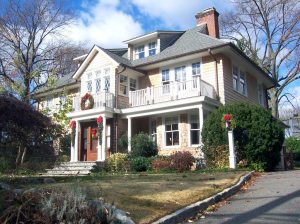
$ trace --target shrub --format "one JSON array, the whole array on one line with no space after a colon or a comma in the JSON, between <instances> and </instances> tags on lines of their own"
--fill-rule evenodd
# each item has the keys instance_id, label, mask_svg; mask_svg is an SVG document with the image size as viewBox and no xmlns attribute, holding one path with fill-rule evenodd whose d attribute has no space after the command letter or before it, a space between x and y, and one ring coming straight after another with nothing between
<instances>
[{"instance_id":1,"label":"shrub","mask_svg":"<svg viewBox=\"0 0 300 224\"><path fill-rule=\"evenodd\" d=\"M228 160L229 153L229 149L227 145L219 145L221 146L212 147L214 146L209 147L205 147L203 150L204 154L205 154L206 164L205 164L207 168L219 168L221 169L229 166L229 158Z\"/></svg>"},{"instance_id":2,"label":"shrub","mask_svg":"<svg viewBox=\"0 0 300 224\"><path fill-rule=\"evenodd\" d=\"M285 144L288 152L292 152L293 154L293 159L296 161L300 161L300 139L297 138L293 136L289 137L285 139Z\"/></svg>"},{"instance_id":3,"label":"shrub","mask_svg":"<svg viewBox=\"0 0 300 224\"><path fill-rule=\"evenodd\" d=\"M202 134L203 142L207 152L211 147L215 147L228 144L228 137L223 120L222 122L223 115L228 113L232 115L233 118L235 142L237 157L237 163L241 160L246 160L248 164L257 163L262 164L264 170L274 170L274 169L280 160L280 152L284 138L284 133L281 125L271 114L271 113L260 106L246 103L235 103L220 107L208 116L204 122Z\"/></svg>"},{"instance_id":4,"label":"shrub","mask_svg":"<svg viewBox=\"0 0 300 224\"><path fill-rule=\"evenodd\" d=\"M152 170L159 171L164 171L171 170L171 158L169 157L158 157L156 158L152 161L151 166Z\"/></svg>"},{"instance_id":5,"label":"shrub","mask_svg":"<svg viewBox=\"0 0 300 224\"><path fill-rule=\"evenodd\" d=\"M155 145L153 141L149 135L142 132L132 137L131 142L132 151L131 154L134 157L140 157L138 156L145 157L149 157L157 155L157 150Z\"/></svg>"},{"instance_id":6,"label":"shrub","mask_svg":"<svg viewBox=\"0 0 300 224\"><path fill-rule=\"evenodd\" d=\"M171 168L177 171L181 172L190 170L192 166L195 159L190 152L184 151L178 151L170 156L171 162Z\"/></svg>"},{"instance_id":7,"label":"shrub","mask_svg":"<svg viewBox=\"0 0 300 224\"><path fill-rule=\"evenodd\" d=\"M135 157L131 158L130 162L130 166L132 171L141 172L142 172L146 171L151 170L151 164L152 158L140 157Z\"/></svg>"},{"instance_id":8,"label":"shrub","mask_svg":"<svg viewBox=\"0 0 300 224\"><path fill-rule=\"evenodd\" d=\"M105 164L104 166L106 171L118 172L123 171L123 172L127 172L129 167L128 154L122 153L117 153L113 154L108 158L105 160Z\"/></svg>"},{"instance_id":9,"label":"shrub","mask_svg":"<svg viewBox=\"0 0 300 224\"><path fill-rule=\"evenodd\" d=\"M126 133L122 134L121 134L120 138L118 140L118 152L124 153L128 151L128 137Z\"/></svg>"}]
</instances>

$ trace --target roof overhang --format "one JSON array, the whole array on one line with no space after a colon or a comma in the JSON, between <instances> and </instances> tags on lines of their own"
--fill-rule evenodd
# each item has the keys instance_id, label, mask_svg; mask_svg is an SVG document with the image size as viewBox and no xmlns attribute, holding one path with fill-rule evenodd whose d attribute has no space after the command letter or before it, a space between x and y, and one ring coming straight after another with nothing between
<instances>
[{"instance_id":1,"label":"roof overhang","mask_svg":"<svg viewBox=\"0 0 300 224\"><path fill-rule=\"evenodd\" d=\"M33 94L32 95L32 96L34 99L43 98L43 97L55 94L60 93L67 90L68 91L75 89L80 87L80 83L78 82L70 84L68 84L63 86L57 87L55 87L55 86L49 89L47 89L44 91Z\"/></svg>"},{"instance_id":2,"label":"roof overhang","mask_svg":"<svg viewBox=\"0 0 300 224\"><path fill-rule=\"evenodd\" d=\"M73 78L77 80L78 79L80 78L82 74L85 70L94 57L100 52L101 53L110 59L115 66L117 66L120 64L117 62L107 54L99 47L95 45L94 45L90 52L88 54L83 62L79 67L73 76Z\"/></svg>"}]
</instances>

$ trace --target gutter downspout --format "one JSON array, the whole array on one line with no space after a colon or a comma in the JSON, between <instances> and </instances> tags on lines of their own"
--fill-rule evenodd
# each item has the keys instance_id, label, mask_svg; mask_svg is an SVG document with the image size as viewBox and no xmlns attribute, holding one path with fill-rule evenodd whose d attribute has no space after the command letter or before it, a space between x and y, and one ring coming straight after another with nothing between
<instances>
[{"instance_id":1,"label":"gutter downspout","mask_svg":"<svg viewBox=\"0 0 300 224\"><path fill-rule=\"evenodd\" d=\"M215 69L216 87L216 92L217 96L216 96L219 100L219 88L218 73L217 60L213 54L212 53L211 49L209 47L208 52L213 59L214 61L215 67L214 65Z\"/></svg>"}]
</instances>

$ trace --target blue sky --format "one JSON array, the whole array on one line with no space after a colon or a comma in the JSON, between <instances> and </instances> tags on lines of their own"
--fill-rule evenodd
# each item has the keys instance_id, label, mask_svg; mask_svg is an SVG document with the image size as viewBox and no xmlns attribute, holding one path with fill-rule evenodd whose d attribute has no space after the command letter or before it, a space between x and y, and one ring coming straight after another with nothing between
<instances>
[{"instance_id":1,"label":"blue sky","mask_svg":"<svg viewBox=\"0 0 300 224\"><path fill-rule=\"evenodd\" d=\"M76 41L80 41L88 45L97 44L107 48L126 46L121 42L138 35L156 30L185 30L196 26L194 14L210 7L215 7L220 14L225 10L229 10L231 6L230 0L169 0L80 0L74 1L70 0L66 0L67 6L74 10L76 15L76 22L66 33L68 37Z\"/></svg>"}]
</instances>

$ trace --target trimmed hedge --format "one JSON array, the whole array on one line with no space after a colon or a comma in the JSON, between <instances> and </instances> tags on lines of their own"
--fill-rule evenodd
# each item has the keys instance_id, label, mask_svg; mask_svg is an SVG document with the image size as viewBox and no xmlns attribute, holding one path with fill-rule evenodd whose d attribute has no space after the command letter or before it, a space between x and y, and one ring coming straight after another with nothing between
<instances>
[{"instance_id":1,"label":"trimmed hedge","mask_svg":"<svg viewBox=\"0 0 300 224\"><path fill-rule=\"evenodd\" d=\"M284 139L284 133L283 128L279 122L272 116L270 112L266 110L261 106L247 103L235 103L220 107L208 116L204 122L202 134L205 151L209 150L210 147L216 147L228 144L228 137L223 118L224 114L231 114L234 128L235 143L237 154L237 162L245 159L250 166L254 164L268 171L274 169L280 160L280 152Z\"/></svg>"}]
</instances>

